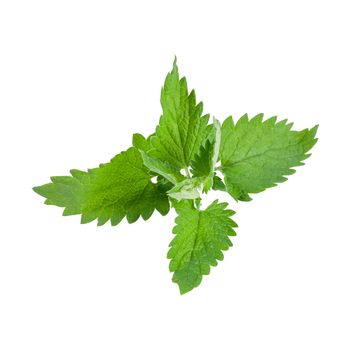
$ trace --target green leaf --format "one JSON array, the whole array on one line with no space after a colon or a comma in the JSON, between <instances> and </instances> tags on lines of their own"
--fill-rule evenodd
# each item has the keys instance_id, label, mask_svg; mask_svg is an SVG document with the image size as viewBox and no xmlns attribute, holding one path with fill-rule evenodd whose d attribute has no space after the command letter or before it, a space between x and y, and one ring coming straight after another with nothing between
<instances>
[{"instance_id":1,"label":"green leaf","mask_svg":"<svg viewBox=\"0 0 350 350\"><path fill-rule=\"evenodd\" d=\"M175 237L170 244L170 249L168 253L168 257L171 261L169 267L170 271L174 272L172 281L179 285L181 295L200 285L203 275L208 275L210 271L210 266L217 266L217 260L223 260L223 255L222 251L228 250L232 244L228 236L236 236L235 232L233 228L237 226L230 217L235 213L231 210L226 210L227 203L220 203L216 200L208 207L204 210L198 210L194 208L192 203L188 201L179 202L175 207L178 215L176 219L176 225L173 230Z\"/></svg>"},{"instance_id":2,"label":"green leaf","mask_svg":"<svg viewBox=\"0 0 350 350\"><path fill-rule=\"evenodd\" d=\"M195 155L193 160L191 162L191 173L192 173L194 177L206 177L209 175L210 171L210 151L213 147L211 142L209 141L211 140L206 140L205 144L200 147L199 152Z\"/></svg>"},{"instance_id":3,"label":"green leaf","mask_svg":"<svg viewBox=\"0 0 350 350\"><path fill-rule=\"evenodd\" d=\"M171 164L165 161L150 156L142 150L140 150L144 165L151 171L160 175L172 183L175 184L183 180L184 176Z\"/></svg>"},{"instance_id":4,"label":"green leaf","mask_svg":"<svg viewBox=\"0 0 350 350\"><path fill-rule=\"evenodd\" d=\"M210 129L207 126L209 115L202 116L203 106L201 102L197 105L194 89L188 94L186 78L179 78L178 68L175 60L173 65L173 69L167 76L161 94L161 102L163 113L160 119L159 125L156 130L155 136L151 137L151 142L152 148L149 155L172 164L179 170L188 166L196 153L207 137Z\"/></svg>"},{"instance_id":5,"label":"green leaf","mask_svg":"<svg viewBox=\"0 0 350 350\"><path fill-rule=\"evenodd\" d=\"M167 192L170 197L175 199L179 201L181 200L192 199L200 198L200 194L198 190L198 188L201 184L203 180L202 178L188 178L190 179L186 179L175 185L172 189Z\"/></svg>"},{"instance_id":6,"label":"green leaf","mask_svg":"<svg viewBox=\"0 0 350 350\"><path fill-rule=\"evenodd\" d=\"M206 177L203 181L203 192L206 193L213 187L213 181L215 170L215 166L219 158L219 154L221 137L221 126L218 120L214 118L213 127L214 131L213 136L210 141L209 138L204 145L200 147L199 153L195 155L193 160L191 163L191 170L192 174L196 177Z\"/></svg>"},{"instance_id":7,"label":"green leaf","mask_svg":"<svg viewBox=\"0 0 350 350\"><path fill-rule=\"evenodd\" d=\"M157 184L152 184L147 168L143 167L143 162L140 153L136 148L132 147L116 156L108 164L102 164L99 168L91 169L86 172L75 170L70 171L72 176L59 176L50 178L52 182L32 189L37 193L46 198L46 204L64 207L63 215L69 215L82 214L81 223L88 223L98 218L98 225L102 225L111 219L111 225L116 225L126 216L129 223L135 222L141 215L146 221L156 208L163 216L169 211L169 202L166 195Z\"/></svg>"},{"instance_id":8,"label":"green leaf","mask_svg":"<svg viewBox=\"0 0 350 350\"><path fill-rule=\"evenodd\" d=\"M313 147L317 140L315 137L317 129L317 126L311 129L307 129L300 131L291 131L292 124L287 124L287 119L276 123L276 116L264 121L262 113L249 120L246 114L235 125L231 117L227 118L222 126L222 137L220 153L221 163L221 170L224 175L224 179L228 192L237 200L241 200L246 201L251 199L249 193L257 193L287 180L285 176L293 174L296 171L292 168L305 164L301 162L310 156L307 152Z\"/></svg>"}]
</instances>

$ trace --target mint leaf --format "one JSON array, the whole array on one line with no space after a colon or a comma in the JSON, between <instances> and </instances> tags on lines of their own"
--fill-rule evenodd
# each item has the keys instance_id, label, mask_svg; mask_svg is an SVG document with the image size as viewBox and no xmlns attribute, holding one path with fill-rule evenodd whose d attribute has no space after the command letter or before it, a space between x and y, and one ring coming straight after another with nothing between
<instances>
[{"instance_id":1,"label":"mint leaf","mask_svg":"<svg viewBox=\"0 0 350 350\"><path fill-rule=\"evenodd\" d=\"M63 215L69 215L82 214L81 223L88 223L98 218L98 225L102 225L111 219L111 225L116 225L126 216L129 223L136 221L141 215L146 221L156 208L163 216L169 211L169 202L165 193L161 192L157 185L152 183L147 169L143 165L142 159L138 150L132 147L116 156L108 164L102 164L99 168L91 169L87 172L76 170L71 171L71 176L58 176L50 178L52 182L39 187L35 187L34 191L46 198L46 204L64 207Z\"/></svg>"},{"instance_id":2,"label":"mint leaf","mask_svg":"<svg viewBox=\"0 0 350 350\"><path fill-rule=\"evenodd\" d=\"M155 136L151 137L152 148L149 154L154 157L172 164L179 170L188 167L191 161L208 135L209 130L207 126L209 115L202 116L203 106L201 102L197 105L194 89L188 94L186 77L180 79L175 59L173 66L173 70L167 76L161 94L161 103L163 111Z\"/></svg>"},{"instance_id":3,"label":"mint leaf","mask_svg":"<svg viewBox=\"0 0 350 350\"><path fill-rule=\"evenodd\" d=\"M198 154L195 155L191 163L191 170L192 174L196 177L205 177L203 181L203 192L206 193L213 187L213 179L215 170L215 166L219 158L219 153L221 137L221 127L219 121L214 118L213 125L213 136L211 139L207 139L205 145L201 146Z\"/></svg>"},{"instance_id":4,"label":"mint leaf","mask_svg":"<svg viewBox=\"0 0 350 350\"><path fill-rule=\"evenodd\" d=\"M175 237L171 242L168 257L171 261L169 268L173 275L173 281L179 285L181 294L188 292L199 285L203 275L209 274L210 266L216 266L218 260L223 260L223 252L231 246L230 236L234 236L236 224L231 218L234 212L226 209L228 203L220 203L216 200L204 210L200 210L202 192L207 193L210 189L228 192L235 200L250 201L250 194L257 193L286 180L286 176L295 173L294 167L303 165L302 161L310 156L309 151L317 141L316 136L317 127L300 131L292 131L286 120L276 123L276 116L263 122L263 115L259 114L250 120L245 115L235 124L230 116L222 125L213 117L213 123L208 125L209 115L203 115L203 103L197 103L194 89L189 94L186 78L180 78L175 58L172 71L167 75L161 94L162 115L155 133L146 138L138 133L133 135L132 147L116 156L108 163L87 171L71 170L71 176L53 176L50 183L34 188L35 192L46 198L45 203L65 208L62 215L81 214L81 222L86 223L97 219L100 226L110 220L112 225L117 225L125 216L130 224L142 216L146 221L156 209L163 215L167 214L171 204L177 212L176 225L173 230ZM223 181L219 172L225 177Z\"/></svg>"},{"instance_id":5,"label":"mint leaf","mask_svg":"<svg viewBox=\"0 0 350 350\"><path fill-rule=\"evenodd\" d=\"M287 120L276 123L276 117L273 117L263 122L263 114L260 114L249 120L246 114L235 125L231 117L227 118L223 124L222 129L222 141L220 153L221 161L221 170L224 175L224 179L228 192L237 200L241 200L246 201L251 199L249 194L260 192L279 183L283 182L287 180L285 176L293 174L296 171L292 168L305 164L301 162L310 156L307 152L313 147L317 140L315 137L317 129L317 126L311 129L307 129L300 131L291 131L292 124L287 124Z\"/></svg>"},{"instance_id":6,"label":"mint leaf","mask_svg":"<svg viewBox=\"0 0 350 350\"><path fill-rule=\"evenodd\" d=\"M196 210L189 201L181 202L175 206L178 215L176 219L176 225L173 230L175 237L170 244L170 249L168 253L168 257L171 261L169 267L170 271L174 272L173 281L179 285L181 295L200 285L203 275L208 275L210 271L210 266L217 266L217 260L223 260L223 255L222 251L228 250L232 244L228 236L234 236L235 232L233 228L237 226L230 217L235 213L231 210L226 210L227 203L220 203L216 200L204 210Z\"/></svg>"},{"instance_id":7,"label":"mint leaf","mask_svg":"<svg viewBox=\"0 0 350 350\"><path fill-rule=\"evenodd\" d=\"M200 147L199 152L195 155L193 160L191 162L191 173L192 173L194 177L206 177L209 175L211 167L210 165L211 151L213 147L213 144L209 141L211 140L206 140L205 144Z\"/></svg>"}]
</instances>

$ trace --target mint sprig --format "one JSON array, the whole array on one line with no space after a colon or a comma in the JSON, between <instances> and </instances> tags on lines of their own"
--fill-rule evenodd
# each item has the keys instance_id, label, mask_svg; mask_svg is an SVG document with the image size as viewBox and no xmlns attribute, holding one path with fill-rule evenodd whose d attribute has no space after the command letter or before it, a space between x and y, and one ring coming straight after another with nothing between
<instances>
[{"instance_id":1,"label":"mint sprig","mask_svg":"<svg viewBox=\"0 0 350 350\"><path fill-rule=\"evenodd\" d=\"M140 134L133 134L133 146L117 155L108 163L87 171L71 170L71 176L56 176L51 178L51 182L32 189L46 199L45 204L64 207L63 215L81 215L81 224L96 220L99 226L109 221L116 226L125 216L130 224L141 218L148 220L155 209L163 215L168 213L171 205L177 212L176 225L173 230L175 236L170 245L168 256L173 279L179 286L181 294L188 292L199 285L203 275L209 274L210 266L217 266L217 261L223 259L223 252L232 245L229 236L234 236L236 224L231 218L234 212L225 208L229 205L215 201L205 209L200 209L201 195L212 189L228 192L236 201L250 201L252 195L287 180L286 176L293 174L297 166L304 165L303 161L310 156L309 152L316 142L317 126L300 131L291 130L292 124L284 120L277 122L276 116L265 120L261 113L250 120L246 114L235 123L230 116L221 124L215 118L209 124L209 115L203 115L203 103L197 103L194 90L188 92L186 77L180 78L175 58L172 71L167 75L161 94L162 115L154 134L146 138Z\"/></svg>"}]
</instances>

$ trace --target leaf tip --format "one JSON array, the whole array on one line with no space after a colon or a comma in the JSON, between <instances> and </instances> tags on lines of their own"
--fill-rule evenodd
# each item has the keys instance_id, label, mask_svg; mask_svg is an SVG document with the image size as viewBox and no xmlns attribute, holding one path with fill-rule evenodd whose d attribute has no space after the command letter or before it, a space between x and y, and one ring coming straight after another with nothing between
<instances>
[{"instance_id":1,"label":"leaf tip","mask_svg":"<svg viewBox=\"0 0 350 350\"><path fill-rule=\"evenodd\" d=\"M32 190L37 194L41 196L45 197L45 190L44 192L43 187L44 185L40 186L36 186L32 187Z\"/></svg>"},{"instance_id":2,"label":"leaf tip","mask_svg":"<svg viewBox=\"0 0 350 350\"><path fill-rule=\"evenodd\" d=\"M178 70L177 60L177 56L175 55L174 54L173 67L173 72L177 72Z\"/></svg>"}]
</instances>

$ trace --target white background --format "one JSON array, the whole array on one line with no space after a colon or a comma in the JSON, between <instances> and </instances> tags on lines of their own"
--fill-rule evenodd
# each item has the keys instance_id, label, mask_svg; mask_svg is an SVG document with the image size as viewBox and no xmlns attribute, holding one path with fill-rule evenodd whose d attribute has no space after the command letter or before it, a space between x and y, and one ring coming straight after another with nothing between
<instances>
[{"instance_id":1,"label":"white background","mask_svg":"<svg viewBox=\"0 0 350 350\"><path fill-rule=\"evenodd\" d=\"M350 149L349 80L349 12L346 1L88 1L3 1L0 6L0 150L1 154L0 293L0 346L1 350L110 349L232 349L241 350L350 349L350 306L349 153ZM251 117L260 112L294 120L297 131L320 123L319 139L312 156L287 182L258 195L249 203L236 203L225 194L213 193L206 203L216 197L229 202L237 214L233 217L239 225L233 248L197 289L181 297L171 279L166 256L175 213L162 217L156 213L149 221L129 225L124 221L116 227L79 224L79 217L61 217L62 209L43 205L43 201L30 187L48 182L50 175L66 175L71 168L86 169L107 161L117 153L129 147L133 132L153 133L161 111L159 102L160 88L176 54L181 74L187 75L190 88L195 87L198 98L204 101L205 110L221 120L232 114L236 119L247 112Z\"/></svg>"}]
</instances>

